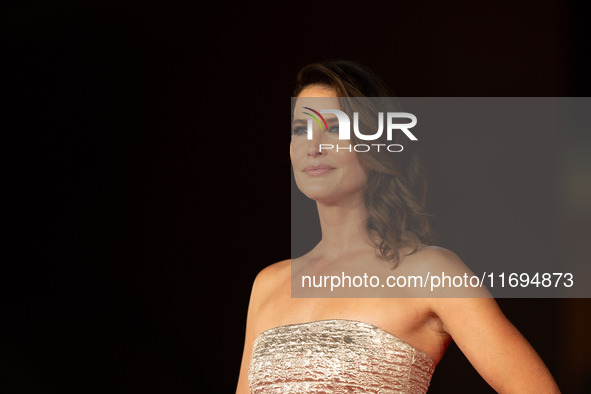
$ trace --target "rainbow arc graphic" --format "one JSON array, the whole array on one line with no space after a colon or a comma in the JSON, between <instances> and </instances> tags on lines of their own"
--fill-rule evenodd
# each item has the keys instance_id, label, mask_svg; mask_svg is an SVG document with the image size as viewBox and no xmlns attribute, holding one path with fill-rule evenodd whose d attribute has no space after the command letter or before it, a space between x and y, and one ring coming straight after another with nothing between
<instances>
[{"instance_id":1,"label":"rainbow arc graphic","mask_svg":"<svg viewBox=\"0 0 591 394\"><path fill-rule=\"evenodd\" d=\"M318 118L319 117L321 119L327 131L328 129L327 123L326 121L322 115L317 111L309 107L303 107L303 108L308 110L314 113L314 114L308 113L310 112L302 112L307 115L308 115L314 119L318 124L320 128L321 130L322 128L322 124ZM315 115L314 115L315 113L318 117L315 116Z\"/></svg>"}]
</instances>

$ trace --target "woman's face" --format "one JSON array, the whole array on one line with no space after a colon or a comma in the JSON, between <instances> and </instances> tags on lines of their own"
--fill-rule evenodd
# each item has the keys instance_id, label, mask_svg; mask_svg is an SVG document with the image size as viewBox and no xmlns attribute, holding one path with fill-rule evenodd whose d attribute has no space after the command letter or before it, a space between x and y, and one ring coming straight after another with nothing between
<instances>
[{"instance_id":1,"label":"woman's face","mask_svg":"<svg viewBox=\"0 0 591 394\"><path fill-rule=\"evenodd\" d=\"M307 129L308 119L312 118L303 112L312 113L306 107L316 110L325 109L339 109L339 104L334 90L319 85L310 85L301 92L295 103L290 154L296 182L298 187L305 195L314 200L327 204L358 202L363 202L363 191L367 181L367 171L358 160L357 153L348 149L352 141L338 141L338 124L336 116L332 114L322 114L328 125L328 131L324 125L321 129L317 122L313 121L313 138L308 140ZM324 148L331 145L335 147L331 149ZM320 144L325 144L321 151Z\"/></svg>"}]
</instances>

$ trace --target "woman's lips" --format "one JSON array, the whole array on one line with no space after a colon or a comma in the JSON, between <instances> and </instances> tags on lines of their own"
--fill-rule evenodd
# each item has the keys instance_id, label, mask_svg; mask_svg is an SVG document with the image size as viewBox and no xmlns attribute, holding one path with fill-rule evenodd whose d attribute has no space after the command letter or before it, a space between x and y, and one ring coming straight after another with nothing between
<instances>
[{"instance_id":1,"label":"woman's lips","mask_svg":"<svg viewBox=\"0 0 591 394\"><path fill-rule=\"evenodd\" d=\"M319 165L315 166L311 166L305 167L303 171L308 175L311 176L318 176L326 174L334 170L335 168L331 166L325 165Z\"/></svg>"}]
</instances>

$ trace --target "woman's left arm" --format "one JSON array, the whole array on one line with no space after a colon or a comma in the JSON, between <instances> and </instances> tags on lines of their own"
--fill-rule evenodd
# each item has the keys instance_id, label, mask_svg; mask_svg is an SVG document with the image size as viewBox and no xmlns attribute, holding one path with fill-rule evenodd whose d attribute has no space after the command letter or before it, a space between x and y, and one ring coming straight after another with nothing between
<instances>
[{"instance_id":1,"label":"woman's left arm","mask_svg":"<svg viewBox=\"0 0 591 394\"><path fill-rule=\"evenodd\" d=\"M558 386L546 366L533 348L509 320L505 317L494 298L431 298L433 312L439 316L447 333L451 336L468 360L493 389L500 393L560 393ZM443 258L450 259L444 263L448 269L461 271L465 266L453 252L447 252Z\"/></svg>"}]
</instances>

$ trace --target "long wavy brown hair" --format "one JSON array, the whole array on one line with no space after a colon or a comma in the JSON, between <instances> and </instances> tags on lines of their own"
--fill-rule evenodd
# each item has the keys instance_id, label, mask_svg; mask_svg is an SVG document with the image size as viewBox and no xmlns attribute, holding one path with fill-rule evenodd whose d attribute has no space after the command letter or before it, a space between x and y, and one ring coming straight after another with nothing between
<instances>
[{"instance_id":1,"label":"long wavy brown hair","mask_svg":"<svg viewBox=\"0 0 591 394\"><path fill-rule=\"evenodd\" d=\"M411 254L430 243L432 235L430 223L430 216L425 210L427 182L423 167L416 150L406 149L397 153L381 151L373 150L358 155L359 160L368 170L368 179L364 195L365 206L368 212L367 229L369 237L379 251L382 259L393 262L395 267L400 261L400 248L409 246L413 248ZM362 97L391 97L393 103L397 104L392 91L383 80L366 67L352 61L327 61L307 65L299 71L294 92L294 97L298 96L307 85L320 85L333 89L345 109L351 110L351 105L347 98ZM376 140L375 143L397 144L404 142L401 133L394 133L392 141ZM351 136L354 143L364 143L355 136ZM372 121L360 119L361 123Z\"/></svg>"}]
</instances>

